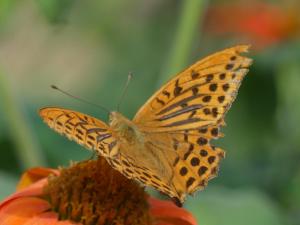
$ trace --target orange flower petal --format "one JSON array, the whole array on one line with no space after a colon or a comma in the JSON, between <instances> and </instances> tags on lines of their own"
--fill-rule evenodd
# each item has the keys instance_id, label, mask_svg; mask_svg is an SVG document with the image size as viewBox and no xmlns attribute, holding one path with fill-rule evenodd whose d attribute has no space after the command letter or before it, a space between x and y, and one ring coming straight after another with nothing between
<instances>
[{"instance_id":1,"label":"orange flower petal","mask_svg":"<svg viewBox=\"0 0 300 225\"><path fill-rule=\"evenodd\" d=\"M152 215L156 218L157 222L157 225L169 225L167 224L174 225L197 225L197 222L193 216L186 210L182 208L180 208L176 206L172 202L168 201L164 201L152 198L149 198L149 202L151 206L150 210Z\"/></svg>"},{"instance_id":2,"label":"orange flower petal","mask_svg":"<svg viewBox=\"0 0 300 225\"><path fill-rule=\"evenodd\" d=\"M58 221L57 216L57 214L53 212L46 212L36 217L34 217L29 220L24 224L22 225L81 225L81 223L73 223L69 221Z\"/></svg>"},{"instance_id":3,"label":"orange flower petal","mask_svg":"<svg viewBox=\"0 0 300 225\"><path fill-rule=\"evenodd\" d=\"M47 185L47 178L45 178L31 185L26 188L22 189L22 190L15 193L8 197L0 203L0 210L7 204L16 199L23 197L34 197L41 196L43 193L43 188L46 183Z\"/></svg>"},{"instance_id":4,"label":"orange flower petal","mask_svg":"<svg viewBox=\"0 0 300 225\"><path fill-rule=\"evenodd\" d=\"M20 180L17 186L17 190L21 190L38 181L49 176L51 174L59 175L57 174L59 174L58 170L55 170L50 168L36 167L38 168L33 168L28 170L22 175Z\"/></svg>"},{"instance_id":5,"label":"orange flower petal","mask_svg":"<svg viewBox=\"0 0 300 225\"><path fill-rule=\"evenodd\" d=\"M10 203L3 206L0 211L0 224L3 225L23 225L30 219L43 212L44 212L49 209L49 204L44 200L38 198L32 197L25 197L23 198L19 198L12 201Z\"/></svg>"}]
</instances>

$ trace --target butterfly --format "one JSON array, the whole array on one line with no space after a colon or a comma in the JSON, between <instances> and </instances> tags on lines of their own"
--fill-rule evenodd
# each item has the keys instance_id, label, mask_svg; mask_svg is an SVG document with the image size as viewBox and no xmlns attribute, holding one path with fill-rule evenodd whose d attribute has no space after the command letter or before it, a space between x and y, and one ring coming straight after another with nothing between
<instances>
[{"instance_id":1,"label":"butterfly","mask_svg":"<svg viewBox=\"0 0 300 225\"><path fill-rule=\"evenodd\" d=\"M132 120L130 120L117 111L110 112L108 124L88 115L71 110L57 107L48 107L40 109L39 114L50 128L83 146L88 149L96 151L99 155L104 157L111 166L128 178L136 180L144 185L153 187L181 203L185 201L186 196L204 188L209 180L217 175L220 161L226 155L221 148L213 146L209 141L224 136L219 130L225 125L224 118L236 96L241 83L253 60L240 54L248 51L249 45L239 45L213 54L197 62L177 75L158 90L138 111Z\"/></svg>"}]
</instances>

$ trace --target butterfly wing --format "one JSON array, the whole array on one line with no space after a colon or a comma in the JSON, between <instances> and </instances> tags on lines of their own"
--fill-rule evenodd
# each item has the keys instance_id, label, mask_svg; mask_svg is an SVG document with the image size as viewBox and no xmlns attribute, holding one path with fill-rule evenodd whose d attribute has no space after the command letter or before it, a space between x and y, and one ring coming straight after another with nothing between
<instances>
[{"instance_id":1,"label":"butterfly wing","mask_svg":"<svg viewBox=\"0 0 300 225\"><path fill-rule=\"evenodd\" d=\"M221 149L208 144L199 146L197 142L198 135L189 134L187 140L183 134L167 133L156 133L152 132L147 134L146 142L147 146L146 150L154 152L162 157L160 159L165 170L169 172L171 167L171 172L164 173L163 177L157 170L150 170L151 178L147 180L146 184L152 186L171 197L173 197L183 203L187 194L191 194L200 189L204 188L209 180L217 175L219 163L222 158L224 158L224 151ZM154 179L153 173L160 179ZM147 161L143 164L148 168Z\"/></svg>"},{"instance_id":2,"label":"butterfly wing","mask_svg":"<svg viewBox=\"0 0 300 225\"><path fill-rule=\"evenodd\" d=\"M149 141L162 146L166 149L171 149L176 153L177 157L170 163L174 169L172 176L172 185L175 187L171 196L176 196L183 203L186 194L191 194L206 185L208 180L215 176L217 172L220 159L224 157L224 152L219 148L215 147L210 144L210 140L222 136L219 132L219 128L224 124L224 116L229 109L237 94L238 89L252 62L252 60L239 54L248 51L249 46L245 45L241 45L226 49L209 56L197 62L176 76L153 95L140 109L133 120L145 134ZM169 157L167 152L164 157ZM162 147L156 150L161 151Z\"/></svg>"},{"instance_id":3,"label":"butterfly wing","mask_svg":"<svg viewBox=\"0 0 300 225\"><path fill-rule=\"evenodd\" d=\"M247 51L250 46L242 45L220 51L197 62L176 76L154 94L140 109L135 116L133 121L147 127L147 131L152 128L156 132L160 131L181 130L197 128L208 125L213 124L222 119L234 100L243 77L248 72L248 68L251 64L252 60L239 54Z\"/></svg>"},{"instance_id":4,"label":"butterfly wing","mask_svg":"<svg viewBox=\"0 0 300 225\"><path fill-rule=\"evenodd\" d=\"M66 109L54 107L48 107L40 109L39 114L47 125L54 130L62 135L64 135L68 138L87 148L88 149L97 151L98 153L106 158L115 158L119 151L119 147L118 140L116 139L114 134L108 126L103 122L97 119L87 115L74 111Z\"/></svg>"}]
</instances>

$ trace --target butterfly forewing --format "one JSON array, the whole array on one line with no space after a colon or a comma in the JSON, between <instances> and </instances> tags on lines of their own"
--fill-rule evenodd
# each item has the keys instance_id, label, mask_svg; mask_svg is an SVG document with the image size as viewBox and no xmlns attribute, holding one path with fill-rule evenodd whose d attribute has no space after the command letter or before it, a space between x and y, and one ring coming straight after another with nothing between
<instances>
[{"instance_id":1,"label":"butterfly forewing","mask_svg":"<svg viewBox=\"0 0 300 225\"><path fill-rule=\"evenodd\" d=\"M249 46L236 46L211 55L199 61L176 76L153 95L139 111L134 118L134 122L142 125L149 133L152 129L154 132L190 129L196 129L201 127L215 124L224 117L235 97L244 75L248 72L248 68L251 64L252 60L239 54L247 51Z\"/></svg>"},{"instance_id":2,"label":"butterfly forewing","mask_svg":"<svg viewBox=\"0 0 300 225\"><path fill-rule=\"evenodd\" d=\"M48 126L56 131L61 134L91 150L95 150L103 156L108 157L112 157L118 153L118 142L110 128L103 122L97 119L87 115L75 111L59 108L51 107L41 109L39 113Z\"/></svg>"}]
</instances>

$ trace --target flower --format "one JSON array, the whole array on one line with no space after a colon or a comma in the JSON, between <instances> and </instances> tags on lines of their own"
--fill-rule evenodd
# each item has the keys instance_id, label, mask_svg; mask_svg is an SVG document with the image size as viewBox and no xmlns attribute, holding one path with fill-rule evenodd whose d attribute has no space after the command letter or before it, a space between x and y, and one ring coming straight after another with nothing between
<instances>
[{"instance_id":1,"label":"flower","mask_svg":"<svg viewBox=\"0 0 300 225\"><path fill-rule=\"evenodd\" d=\"M99 225L105 224L126 225L196 225L196 221L190 213L184 209L179 208L169 201L164 201L149 197L140 186L133 181L125 178L119 173L111 168L104 159L101 158L96 161L91 160L73 164L68 168L63 169L35 168L28 171L23 174L17 188L16 192L0 203L0 225L7 225Z\"/></svg>"},{"instance_id":2,"label":"flower","mask_svg":"<svg viewBox=\"0 0 300 225\"><path fill-rule=\"evenodd\" d=\"M247 39L248 43L250 41L257 48L264 47L275 44L299 35L300 21L298 16L299 14L299 6L291 7L282 7L284 6L269 3L257 2L230 3L225 5L218 5L212 6L208 9L205 27L206 32L209 32L215 35L223 35L234 34L241 38Z\"/></svg>"}]
</instances>

